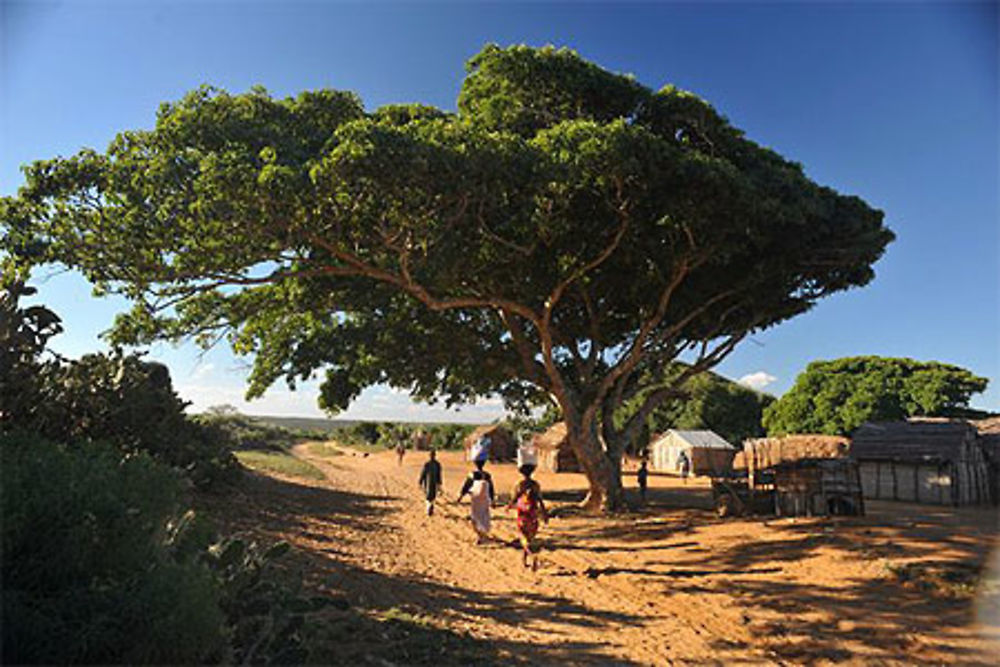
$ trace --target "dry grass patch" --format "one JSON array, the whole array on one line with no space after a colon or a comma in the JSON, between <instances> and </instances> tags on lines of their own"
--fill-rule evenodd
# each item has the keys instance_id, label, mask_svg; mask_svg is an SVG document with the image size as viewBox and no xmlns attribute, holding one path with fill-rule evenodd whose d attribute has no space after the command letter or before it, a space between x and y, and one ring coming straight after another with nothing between
<instances>
[{"instance_id":1,"label":"dry grass patch","mask_svg":"<svg viewBox=\"0 0 1000 667\"><path fill-rule=\"evenodd\" d=\"M236 451L235 455L242 465L256 471L315 480L322 480L326 477L318 468L289 454L281 452L247 451Z\"/></svg>"}]
</instances>

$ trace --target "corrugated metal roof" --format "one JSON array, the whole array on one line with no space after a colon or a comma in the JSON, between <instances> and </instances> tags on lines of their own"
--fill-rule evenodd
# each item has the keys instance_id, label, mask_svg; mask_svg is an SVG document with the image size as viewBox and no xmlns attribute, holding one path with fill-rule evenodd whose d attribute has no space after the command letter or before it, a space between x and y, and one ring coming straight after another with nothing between
<instances>
[{"instance_id":1,"label":"corrugated metal roof","mask_svg":"<svg viewBox=\"0 0 1000 667\"><path fill-rule=\"evenodd\" d=\"M709 430L675 430L671 429L662 435L661 438L673 434L678 438L693 447L728 449L734 449L736 448L714 432Z\"/></svg>"}]
</instances>

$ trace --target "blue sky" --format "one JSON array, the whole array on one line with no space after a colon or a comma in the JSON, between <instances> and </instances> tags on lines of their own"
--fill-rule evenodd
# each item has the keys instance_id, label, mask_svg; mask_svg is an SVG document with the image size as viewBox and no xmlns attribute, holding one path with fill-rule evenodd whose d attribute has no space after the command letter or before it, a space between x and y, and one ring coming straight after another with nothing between
<instances>
[{"instance_id":1,"label":"blue sky","mask_svg":"<svg viewBox=\"0 0 1000 667\"><path fill-rule=\"evenodd\" d=\"M873 284L824 300L811 312L755 336L732 355L718 370L781 395L811 360L871 354L953 362L990 379L990 389L972 400L975 406L1000 412L1000 204L998 200L998 16L996 3L819 3L599 4L374 3L0 2L0 194L13 194L22 180L18 166L32 160L70 154L85 146L104 149L118 130L151 127L157 106L205 82L238 92L260 83L279 97L322 86L357 91L370 109L386 103L418 101L453 110L467 60L487 42L567 45L610 70L629 72L653 89L669 83L699 93L755 140L803 164L811 178L880 207L898 238L877 266ZM241 403L246 362L219 348L202 355L192 346L156 345L149 354L171 366L176 387L197 409L228 402L254 413L318 415L312 384L292 394L281 385L247 407ZM54 347L73 356L102 347L97 337L123 303L90 298L88 285L72 273L37 272L40 298L63 316L67 330ZM495 400L455 414L413 405L400 393L375 387L343 416L361 418L486 420L499 413Z\"/></svg>"}]
</instances>

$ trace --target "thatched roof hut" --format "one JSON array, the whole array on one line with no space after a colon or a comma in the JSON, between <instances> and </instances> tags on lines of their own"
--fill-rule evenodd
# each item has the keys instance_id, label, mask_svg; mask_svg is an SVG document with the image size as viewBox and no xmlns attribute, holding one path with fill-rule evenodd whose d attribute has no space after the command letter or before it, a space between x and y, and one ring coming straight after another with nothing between
<instances>
[{"instance_id":1,"label":"thatched roof hut","mask_svg":"<svg viewBox=\"0 0 1000 667\"><path fill-rule=\"evenodd\" d=\"M411 434L411 440L412 448L417 451L425 451L431 449L432 441L431 434L423 429L418 429Z\"/></svg>"},{"instance_id":2,"label":"thatched roof hut","mask_svg":"<svg viewBox=\"0 0 1000 667\"><path fill-rule=\"evenodd\" d=\"M743 451L737 453L733 461L733 469L762 470L772 468L783 463L811 459L826 459L846 457L851 445L850 440L845 437L819 434L795 434L778 437L749 439L744 442Z\"/></svg>"},{"instance_id":3,"label":"thatched roof hut","mask_svg":"<svg viewBox=\"0 0 1000 667\"><path fill-rule=\"evenodd\" d=\"M517 442L513 434L505 428L497 424L488 424L475 428L463 441L464 449L468 460L470 450L480 437L486 436L490 438L489 460L495 462L515 460L517 453Z\"/></svg>"},{"instance_id":4,"label":"thatched roof hut","mask_svg":"<svg viewBox=\"0 0 1000 667\"><path fill-rule=\"evenodd\" d=\"M855 431L852 438L851 457L860 463L865 497L928 503L963 505L989 502L992 498L989 469L977 429L967 421L938 418L915 418L904 421L865 423Z\"/></svg>"},{"instance_id":5,"label":"thatched roof hut","mask_svg":"<svg viewBox=\"0 0 1000 667\"><path fill-rule=\"evenodd\" d=\"M968 421L939 418L915 418L906 421L884 422L871 422L864 424L853 433L851 454L855 459L913 461L956 461L970 459L978 431Z\"/></svg>"},{"instance_id":6,"label":"thatched roof hut","mask_svg":"<svg viewBox=\"0 0 1000 667\"><path fill-rule=\"evenodd\" d=\"M978 433L980 443L985 451L987 458L995 462L1000 462L1000 417L990 417L992 418L983 419L972 422Z\"/></svg>"},{"instance_id":7,"label":"thatched roof hut","mask_svg":"<svg viewBox=\"0 0 1000 667\"><path fill-rule=\"evenodd\" d=\"M565 422L558 422L542 433L534 434L532 442L538 453L539 463L539 469L555 472L581 472L581 466L575 454L570 445L568 437L568 430Z\"/></svg>"},{"instance_id":8,"label":"thatched roof hut","mask_svg":"<svg viewBox=\"0 0 1000 667\"><path fill-rule=\"evenodd\" d=\"M1000 417L993 417L972 422L977 430L980 444L988 465L988 486L993 504L1000 504Z\"/></svg>"}]
</instances>

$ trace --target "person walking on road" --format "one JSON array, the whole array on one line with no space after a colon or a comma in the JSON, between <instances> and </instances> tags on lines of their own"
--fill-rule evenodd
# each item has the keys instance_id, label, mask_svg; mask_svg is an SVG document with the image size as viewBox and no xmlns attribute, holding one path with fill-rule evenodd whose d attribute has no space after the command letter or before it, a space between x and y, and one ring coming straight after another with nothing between
<instances>
[{"instance_id":1,"label":"person walking on road","mask_svg":"<svg viewBox=\"0 0 1000 667\"><path fill-rule=\"evenodd\" d=\"M483 544L488 540L491 526L491 508L494 502L494 489L491 475L483 469L488 457L489 443L488 439L483 439L473 447L473 461L476 469L471 472L466 479L457 498L456 503L461 501L467 493L470 497L470 516L476 535L476 544Z\"/></svg>"},{"instance_id":2,"label":"person walking on road","mask_svg":"<svg viewBox=\"0 0 1000 667\"><path fill-rule=\"evenodd\" d=\"M398 459L398 465L402 466L404 456L406 451L405 445L402 440L399 440L395 449Z\"/></svg>"},{"instance_id":3,"label":"person walking on road","mask_svg":"<svg viewBox=\"0 0 1000 667\"><path fill-rule=\"evenodd\" d=\"M507 509L517 509L517 523L522 549L522 562L525 567L529 566L530 557L532 570L537 570L538 565L537 554L534 547L534 539L538 530L540 518L547 523L548 519L547 511L543 501L540 483L530 478L535 468L535 464L524 464L518 468L523 477L515 487Z\"/></svg>"},{"instance_id":4,"label":"person walking on road","mask_svg":"<svg viewBox=\"0 0 1000 667\"><path fill-rule=\"evenodd\" d=\"M433 515L434 509L434 504L438 491L442 484L442 474L441 465L436 459L436 452L432 448L429 452L429 457L422 469L419 480L419 484L424 492L426 503L426 511L428 516Z\"/></svg>"}]
</instances>

